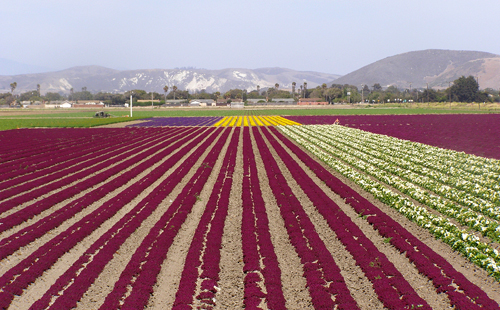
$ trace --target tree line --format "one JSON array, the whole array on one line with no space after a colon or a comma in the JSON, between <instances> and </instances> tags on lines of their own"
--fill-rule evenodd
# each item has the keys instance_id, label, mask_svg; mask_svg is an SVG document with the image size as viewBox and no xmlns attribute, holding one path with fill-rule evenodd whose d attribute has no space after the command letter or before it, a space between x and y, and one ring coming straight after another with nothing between
<instances>
[{"instance_id":1,"label":"tree line","mask_svg":"<svg viewBox=\"0 0 500 310\"><path fill-rule=\"evenodd\" d=\"M340 103L355 103L359 102L372 103L407 102L500 102L499 92L490 88L480 91L478 81L472 76L462 76L449 84L448 88L442 89L426 88L399 88L395 86L390 86L384 89L380 84L358 86L346 84L333 84L329 86L325 83L310 90L305 82L297 88L297 83L292 82L292 91L279 89L280 84L276 83L274 88L261 89L258 84L255 90L249 91L241 89L232 89L223 93L218 91L210 93L203 90L192 93L186 90L181 90L175 85L171 87L167 85L163 87L163 92L148 92L139 89L128 91L124 93L113 93L105 92L91 93L86 87L82 87L81 91L76 91L72 88L69 94L51 92L41 95L39 83L37 89L19 94L15 94L16 82L10 84L11 92L0 94L0 105L9 105L24 101L35 102L51 102L61 100L67 100L77 102L81 100L92 100L101 101L109 105L122 105L128 102L132 92L135 105L137 100L154 100L160 105L171 99L179 100L206 99L231 101L237 99L245 101L249 99L259 99L264 102L277 98L291 98L297 101L301 98L313 98L333 104Z\"/></svg>"}]
</instances>

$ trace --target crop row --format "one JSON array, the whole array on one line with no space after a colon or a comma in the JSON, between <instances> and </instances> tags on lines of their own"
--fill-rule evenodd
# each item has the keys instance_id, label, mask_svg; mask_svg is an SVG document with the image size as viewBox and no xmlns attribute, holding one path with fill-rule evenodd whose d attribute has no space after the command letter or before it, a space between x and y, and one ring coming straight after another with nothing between
<instances>
[{"instance_id":1,"label":"crop row","mask_svg":"<svg viewBox=\"0 0 500 310\"><path fill-rule=\"evenodd\" d=\"M219 127L227 127L227 126L231 127L238 126L236 127L245 126L243 127L252 126L266 126L289 125L300 125L299 123L292 121L280 116L234 116L232 117L225 117L221 119L221 120L214 124L214 126Z\"/></svg>"},{"instance_id":2,"label":"crop row","mask_svg":"<svg viewBox=\"0 0 500 310\"><path fill-rule=\"evenodd\" d=\"M112 216L154 182L190 150L200 142L203 137L198 134L197 138L182 149L152 172L118 195L111 199L45 244L0 277L0 286L2 290L2 306L6 307L15 295L19 295L21 291L55 263L59 257L74 246ZM79 283L83 280L88 286L99 273L99 268L105 265L122 241L128 235L134 231L130 218L134 218L137 226L147 213L152 211L150 206L157 206L160 201L152 199L154 196L142 201L150 207L148 208L142 205L135 208L109 231L98 240L78 262L67 271L66 276L62 276L39 303L44 303L51 299L50 295L56 295L60 288L71 282L71 275L79 273L81 277L72 286L69 294L58 303L76 303L74 294L81 294L85 291ZM55 226L50 215L42 225L36 223L31 226L32 230L29 234L22 234L30 238L36 238ZM136 171L132 170L118 178L127 181L148 166L138 166ZM191 138L187 137L185 139L173 144L171 148L167 148L164 154L158 154L164 156L177 149ZM181 175L172 175L170 186L172 188L180 181ZM80 267L92 259L92 264L87 265L86 272L81 272ZM86 207L88 201L80 200L76 208ZM16 237L8 246L20 248ZM107 245L96 258L94 252L100 250L103 245ZM186 161L187 169L182 170L185 175L189 169L189 161ZM87 194L87 198L92 197L92 192ZM113 236L113 242L108 241ZM153 162L145 163L150 166ZM66 211L70 206L61 210ZM61 308L72 308L65 306ZM159 158L154 158L157 162Z\"/></svg>"},{"instance_id":3,"label":"crop row","mask_svg":"<svg viewBox=\"0 0 500 310\"><path fill-rule=\"evenodd\" d=\"M41 195L39 193L46 193L50 191L66 184L70 184L74 180L79 180L114 163L118 162L138 152L142 149L146 149L153 146L157 147L158 142L162 138L150 134L142 135L139 139L135 139L124 145L117 143L111 145L110 148L105 147L103 150L94 150L93 154L88 154L85 150L85 145L80 146L80 152L73 154L74 159L50 166L44 169L40 169L23 177L12 179L1 183L0 187L3 191L0 194L0 201L11 197L10 201L0 203L0 214L12 207L33 199ZM22 197L12 198L26 191L30 191L30 194ZM50 156L57 156L57 151L53 151Z\"/></svg>"},{"instance_id":4,"label":"crop row","mask_svg":"<svg viewBox=\"0 0 500 310\"><path fill-rule=\"evenodd\" d=\"M243 212L241 229L242 233L242 244L245 276L244 281L244 304L246 308L254 309L259 305L264 298L267 302L268 308L273 309L286 309L285 300L282 289L281 282L281 272L275 251L274 250L272 240L269 229L269 221L266 210L264 201L262 197L261 185L258 176L253 146L251 141L249 128L243 128L243 173L242 196L241 194ZM265 292L260 288L265 286Z\"/></svg>"},{"instance_id":5,"label":"crop row","mask_svg":"<svg viewBox=\"0 0 500 310\"><path fill-rule=\"evenodd\" d=\"M418 295L391 262L376 247L328 195L318 187L298 164L269 133L266 129L264 132L268 140L304 192L327 222L329 226L352 256L365 275L372 283L373 287L379 298L388 309L395 309L417 307L424 309L430 309L429 305ZM291 231L295 228L305 230L305 237L309 239L309 247L317 250L315 254L297 253L302 257L305 268L312 266L314 271L324 273L323 279L315 279L315 293L323 303L327 298L318 296L325 284L320 281L334 282L329 285L330 293L337 295L335 302L345 308L353 309L357 307L349 295L344 293L345 285L339 269L335 267L335 263L330 255L326 255L327 251L324 244L314 232L314 227L288 186L276 163L265 148L260 149L268 173L269 179L278 202L290 236L296 235L299 231ZM314 306L332 308L333 304L320 304ZM257 144L261 140L257 137ZM318 263L311 263L317 259ZM292 244L296 241L292 239Z\"/></svg>"},{"instance_id":6,"label":"crop row","mask_svg":"<svg viewBox=\"0 0 500 310\"><path fill-rule=\"evenodd\" d=\"M311 142L321 144L326 143L328 150L352 165L364 170L371 175L407 194L416 200L437 210L443 214L456 219L462 224L470 227L495 240L500 240L500 226L497 221L487 219L483 215L496 219L500 219L498 193L477 184L469 185L473 195L467 191L451 187L439 182L447 176L438 171L431 171L423 169L413 162L411 157L408 162L398 157L396 152L393 157L384 154L383 147L376 151L362 143L364 133L358 130L348 129L351 135L345 133L345 128L333 125L329 126L302 128L301 133L303 137L312 136ZM473 193L486 195L490 201L477 197ZM459 170L454 170L459 172L454 175L455 179L460 179ZM432 175L431 179L428 175Z\"/></svg>"},{"instance_id":7,"label":"crop row","mask_svg":"<svg viewBox=\"0 0 500 310\"><path fill-rule=\"evenodd\" d=\"M500 159L499 147L500 143L500 114L461 114L407 115L370 115L292 116L287 118L303 124L333 124L338 118L341 125L365 130L373 133L386 135L434 146L489 158Z\"/></svg>"},{"instance_id":8,"label":"crop row","mask_svg":"<svg viewBox=\"0 0 500 310\"><path fill-rule=\"evenodd\" d=\"M485 243L480 241L478 237L465 230L461 229L451 222L448 218L435 215L427 210L426 208L415 205L410 199L403 195L396 192L380 182L372 179L365 173L372 172L368 164L362 164L356 166L357 161L350 161L347 165L338 158L347 159L349 155L337 153L328 145L323 143L312 136L304 134L306 138L291 130L287 127L279 128L290 137L295 140L336 170L352 180L363 188L370 192L378 199L397 210L408 218L430 231L433 235L448 244L455 250L461 253L470 260L490 273L496 279L500 280L500 256L497 250ZM383 179L388 182L396 178ZM335 155L347 155L343 157L338 157ZM411 183L406 186L411 189Z\"/></svg>"},{"instance_id":9,"label":"crop row","mask_svg":"<svg viewBox=\"0 0 500 310\"><path fill-rule=\"evenodd\" d=\"M0 203L1 211L6 211L20 203L27 202L32 199L38 199L33 203L3 218L2 222L0 222L0 231L4 231L29 219L37 215L58 203L70 198L84 190L91 188L119 174L132 165L154 154L154 156L133 169L136 174L127 173L128 179L129 180L139 173L141 168L149 167L165 156L164 154L155 154L159 150L171 144L176 134L175 130L167 134L160 140L168 139L160 143L154 142L150 145L146 144L149 148L131 158L126 157L135 151L133 149L121 154L114 158L116 160L124 160L99 173L100 169L108 167L104 164L110 163L114 159L110 159L102 163L94 166L90 168L64 177L49 184L25 193L14 198ZM91 196L85 196L68 204L65 208L51 215L51 222L56 217L60 217L65 212L69 212L70 209L75 208L72 212L77 212L79 205L83 207L82 200L88 203L95 201L105 196L108 192L101 189L97 190L93 190ZM123 178L106 183L107 188L113 188L111 186L120 186L126 178ZM57 189L60 185L71 184L70 186L56 193L50 194L50 190ZM96 174L82 181L81 182L80 178L87 175L90 171ZM30 238L33 236L24 231L23 238ZM169 151L176 150L171 147ZM38 179L33 182L41 182ZM48 195L45 197L39 197L42 195Z\"/></svg>"},{"instance_id":10,"label":"crop row","mask_svg":"<svg viewBox=\"0 0 500 310\"><path fill-rule=\"evenodd\" d=\"M453 305L459 309L500 309L497 303L489 298L482 290L472 283L462 274L456 271L448 262L377 207L358 193L330 173L320 164L274 128L270 129L321 181L342 198L364 219L368 221L379 233L412 262L420 272L431 280L438 292L445 292ZM289 131L289 127L280 127L280 130L320 158L332 167L341 173L348 170L347 166L321 152L319 148ZM407 209L406 202L398 204L388 204L392 206L398 206L402 209ZM363 178L358 184L363 185L370 178ZM344 174L349 177L355 172L352 168L349 174ZM409 216L410 220L415 218ZM345 169L336 169L341 167Z\"/></svg>"},{"instance_id":11,"label":"crop row","mask_svg":"<svg viewBox=\"0 0 500 310\"><path fill-rule=\"evenodd\" d=\"M28 179L31 179L48 174L49 168L58 165L63 164L67 167L90 159L96 156L103 154L113 148L122 147L130 142L124 138L128 136L123 132L119 134L109 136L103 135L93 136L93 138L84 140L76 139L71 143L63 145L50 147L51 143L46 143L49 147L47 150L39 150L34 152L28 156L14 159L9 161L0 167L0 174L1 190L17 184L25 182L28 177L20 178L28 174L37 173ZM92 142L95 137L101 141L97 144ZM10 182L1 182L6 180L10 180Z\"/></svg>"},{"instance_id":12,"label":"crop row","mask_svg":"<svg viewBox=\"0 0 500 310\"><path fill-rule=\"evenodd\" d=\"M16 159L28 157L34 154L38 154L57 149L61 150L68 146L88 141L95 136L102 136L105 130L87 131L80 129L70 129L66 130L54 129L42 129L38 130L30 129L21 129L19 130L12 130L0 132L0 139L3 141L9 141L9 143L3 143L0 147L0 167L3 167L6 163Z\"/></svg>"},{"instance_id":13,"label":"crop row","mask_svg":"<svg viewBox=\"0 0 500 310\"><path fill-rule=\"evenodd\" d=\"M171 138L164 142L168 147L128 171L125 169L131 164L126 161L107 170L87 181L91 184L97 184L108 176L113 175L122 174L110 182L107 182L83 196L67 204L62 208L26 227L14 234L0 241L0 245L1 253L0 258L3 258L48 232L76 214L114 190L124 185L134 178L143 171L151 167L168 154L175 151L193 136L193 132L185 131L185 138L174 142ZM18 225L23 221L51 207L52 200L43 199L41 201L3 218L1 225L1 232ZM62 196L62 199L71 197L72 191L64 192L58 192L57 196ZM176 159L182 153L179 153L175 155ZM133 160L139 160L142 158L134 158ZM149 154L145 153L143 159Z\"/></svg>"},{"instance_id":14,"label":"crop row","mask_svg":"<svg viewBox=\"0 0 500 310\"><path fill-rule=\"evenodd\" d=\"M191 309L190 305L194 303L195 297L204 309L210 309L210 307L215 305L215 299L218 287L220 267L220 252L225 221L228 211L229 201L232 184L232 179L236 162L236 158L238 146L239 130L235 130L232 135L228 148L220 169L211 194L205 208L194 235L186 258L175 301L172 308L175 309Z\"/></svg>"},{"instance_id":15,"label":"crop row","mask_svg":"<svg viewBox=\"0 0 500 310\"><path fill-rule=\"evenodd\" d=\"M112 291L106 298L100 309L115 309L120 307L127 309L141 309L145 307L155 284L162 264L173 241L197 200L197 196L201 191L211 173L219 153L226 141L230 130L225 130L219 135L220 131L215 131L219 137L215 145L210 148L206 145L199 148L203 150L210 149L204 161L182 191L152 228L134 253L131 259L121 274Z\"/></svg>"},{"instance_id":16,"label":"crop row","mask_svg":"<svg viewBox=\"0 0 500 310\"><path fill-rule=\"evenodd\" d=\"M211 126L218 122L222 117L152 117L154 118L142 119L140 124L127 125L127 127L152 127L175 126Z\"/></svg>"}]
</instances>

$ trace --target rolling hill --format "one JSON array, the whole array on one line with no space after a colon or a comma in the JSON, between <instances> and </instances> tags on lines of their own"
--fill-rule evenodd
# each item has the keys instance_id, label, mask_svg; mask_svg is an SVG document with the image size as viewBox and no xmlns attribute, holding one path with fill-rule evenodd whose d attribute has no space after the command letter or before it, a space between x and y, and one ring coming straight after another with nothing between
<instances>
[{"instance_id":1,"label":"rolling hill","mask_svg":"<svg viewBox=\"0 0 500 310\"><path fill-rule=\"evenodd\" d=\"M362 84L371 86L377 82L384 87L392 85L402 88L409 88L411 83L413 88L419 88L426 87L428 82L429 87L440 88L447 88L451 82L463 75L466 76L472 75L478 77L480 86L482 89L490 87L496 89L500 87L500 55L483 52L471 51L461 51L429 49L430 50L416 51L395 55L375 62L341 77L331 82L338 84L349 84L358 86Z\"/></svg>"}]
</instances>

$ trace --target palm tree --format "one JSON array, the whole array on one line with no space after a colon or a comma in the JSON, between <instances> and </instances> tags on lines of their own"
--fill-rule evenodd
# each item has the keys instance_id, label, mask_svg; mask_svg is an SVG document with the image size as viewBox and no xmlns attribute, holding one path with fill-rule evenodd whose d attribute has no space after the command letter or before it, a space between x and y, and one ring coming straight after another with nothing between
<instances>
[{"instance_id":1,"label":"palm tree","mask_svg":"<svg viewBox=\"0 0 500 310\"><path fill-rule=\"evenodd\" d=\"M11 91L11 95L13 95L13 93L17 86L17 82L14 82L10 84Z\"/></svg>"},{"instance_id":2,"label":"palm tree","mask_svg":"<svg viewBox=\"0 0 500 310\"><path fill-rule=\"evenodd\" d=\"M323 83L322 86L322 91L324 98L325 96L325 102L326 100L326 91L327 87L326 83Z\"/></svg>"},{"instance_id":3,"label":"palm tree","mask_svg":"<svg viewBox=\"0 0 500 310\"><path fill-rule=\"evenodd\" d=\"M296 82L292 82L292 97L295 98L295 94Z\"/></svg>"},{"instance_id":4,"label":"palm tree","mask_svg":"<svg viewBox=\"0 0 500 310\"><path fill-rule=\"evenodd\" d=\"M39 97L41 97L41 96L40 92L41 88L40 84L37 84L37 92Z\"/></svg>"},{"instance_id":5,"label":"palm tree","mask_svg":"<svg viewBox=\"0 0 500 310\"><path fill-rule=\"evenodd\" d=\"M257 92L259 96L260 94L260 85L257 85Z\"/></svg>"},{"instance_id":6,"label":"palm tree","mask_svg":"<svg viewBox=\"0 0 500 310\"><path fill-rule=\"evenodd\" d=\"M304 97L303 95L304 99L307 95L307 82L305 82L303 83L304 87Z\"/></svg>"},{"instance_id":7,"label":"palm tree","mask_svg":"<svg viewBox=\"0 0 500 310\"><path fill-rule=\"evenodd\" d=\"M275 83L275 89L278 90L279 88L279 84L277 83Z\"/></svg>"},{"instance_id":8,"label":"palm tree","mask_svg":"<svg viewBox=\"0 0 500 310\"><path fill-rule=\"evenodd\" d=\"M174 85L172 88L173 92L173 97L175 101L175 95L177 88L178 90L177 86Z\"/></svg>"},{"instance_id":9,"label":"palm tree","mask_svg":"<svg viewBox=\"0 0 500 310\"><path fill-rule=\"evenodd\" d=\"M70 91L70 95L71 99L69 100L73 100L73 98L74 88L71 88Z\"/></svg>"},{"instance_id":10,"label":"palm tree","mask_svg":"<svg viewBox=\"0 0 500 310\"><path fill-rule=\"evenodd\" d=\"M165 104L166 102L166 95L168 91L169 87L166 85L163 87L165 99Z\"/></svg>"}]
</instances>

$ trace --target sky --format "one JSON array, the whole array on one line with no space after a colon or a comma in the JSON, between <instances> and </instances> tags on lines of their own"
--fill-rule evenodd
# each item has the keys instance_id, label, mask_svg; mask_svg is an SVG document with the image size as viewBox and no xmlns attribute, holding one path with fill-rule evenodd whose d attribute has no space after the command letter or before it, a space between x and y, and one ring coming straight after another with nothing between
<instances>
[{"instance_id":1,"label":"sky","mask_svg":"<svg viewBox=\"0 0 500 310\"><path fill-rule=\"evenodd\" d=\"M482 51L500 55L500 0L423 0L419 1L387 0L370 1L366 0L214 0L210 1L190 0L20 0L14 1L0 0L0 27L1 31L0 58L59 71L74 66L97 65L120 70L131 69L170 69L184 67L204 68L208 69L281 67L304 71L313 71L343 75L384 58L411 51L435 49Z\"/></svg>"}]
</instances>

